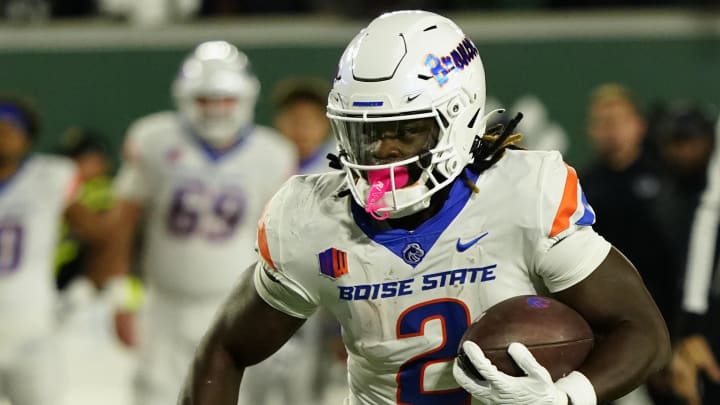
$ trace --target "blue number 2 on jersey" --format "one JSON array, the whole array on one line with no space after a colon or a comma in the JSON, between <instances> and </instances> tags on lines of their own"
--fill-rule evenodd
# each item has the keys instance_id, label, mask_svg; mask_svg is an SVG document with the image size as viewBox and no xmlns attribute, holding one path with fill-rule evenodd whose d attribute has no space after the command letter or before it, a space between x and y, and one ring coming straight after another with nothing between
<instances>
[{"instance_id":1,"label":"blue number 2 on jersey","mask_svg":"<svg viewBox=\"0 0 720 405\"><path fill-rule=\"evenodd\" d=\"M453 299L439 299L418 304L407 309L400 315L397 325L397 339L417 337L425 334L425 322L436 319L440 320L442 326L443 340L439 346L412 358L403 364L400 368L396 378L398 384L397 393L397 403L401 405L465 405L470 404L470 395L461 388L438 390L425 390L424 383L425 368L434 363L449 362L454 359L462 335L470 324L471 320L468 307L461 301Z\"/></svg>"}]
</instances>

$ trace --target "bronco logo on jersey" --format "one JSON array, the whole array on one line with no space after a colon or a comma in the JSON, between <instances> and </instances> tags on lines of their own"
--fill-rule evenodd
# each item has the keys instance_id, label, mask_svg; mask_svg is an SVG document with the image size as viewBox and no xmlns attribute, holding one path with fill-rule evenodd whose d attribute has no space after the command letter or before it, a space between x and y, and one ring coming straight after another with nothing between
<instances>
[{"instance_id":1,"label":"bronco logo on jersey","mask_svg":"<svg viewBox=\"0 0 720 405\"><path fill-rule=\"evenodd\" d=\"M403 258L406 263L411 264L416 264L420 262L424 256L425 252L420 244L415 242L413 243L409 243L403 250Z\"/></svg>"},{"instance_id":2,"label":"bronco logo on jersey","mask_svg":"<svg viewBox=\"0 0 720 405\"><path fill-rule=\"evenodd\" d=\"M466 38L461 42L447 55L439 57L433 54L429 54L425 59L424 64L429 68L431 73L435 78L441 87L448 81L448 75L453 71L462 71L474 59L479 55L478 49L469 38Z\"/></svg>"},{"instance_id":3,"label":"bronco logo on jersey","mask_svg":"<svg viewBox=\"0 0 720 405\"><path fill-rule=\"evenodd\" d=\"M336 279L343 275L348 274L347 253L341 250L333 248L330 248L318 254L321 273L331 278Z\"/></svg>"}]
</instances>

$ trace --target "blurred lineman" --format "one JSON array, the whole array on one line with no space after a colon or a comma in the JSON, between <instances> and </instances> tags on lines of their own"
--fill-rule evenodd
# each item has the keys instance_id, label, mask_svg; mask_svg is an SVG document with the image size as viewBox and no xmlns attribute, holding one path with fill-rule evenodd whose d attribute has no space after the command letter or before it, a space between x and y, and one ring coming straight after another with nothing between
<instances>
[{"instance_id":1,"label":"blurred lineman","mask_svg":"<svg viewBox=\"0 0 720 405\"><path fill-rule=\"evenodd\" d=\"M676 345L675 354L672 364L675 390L687 400L689 405L710 404L720 404L720 368L716 359L720 351L720 324L717 319L720 312L720 273L717 259L718 243L717 234L720 223L720 119L715 130L715 148L708 167L707 184L695 213L690 236L682 304L684 314L683 337Z\"/></svg>"},{"instance_id":2,"label":"blurred lineman","mask_svg":"<svg viewBox=\"0 0 720 405\"><path fill-rule=\"evenodd\" d=\"M297 164L296 154L291 144L273 131L253 124L253 114L260 84L250 71L247 56L224 40L201 43L184 61L173 85L173 93L179 111L156 113L138 120L129 129L126 140L123 165L116 179L117 207L121 219L114 233L117 252L112 268L116 275L126 274L131 266L133 235L143 226L140 266L147 288L140 329L140 366L138 370L136 395L138 405L166 405L174 401L193 352L219 305L243 270L254 260L254 240L256 226L264 205L281 184L292 174Z\"/></svg>"},{"instance_id":3,"label":"blurred lineman","mask_svg":"<svg viewBox=\"0 0 720 405\"><path fill-rule=\"evenodd\" d=\"M453 21L436 14L417 10L383 14L355 36L342 55L328 102L327 112L340 147L332 163L342 171L293 177L272 199L258 228L258 263L240 281L200 347L180 399L182 405L235 405L245 368L275 353L319 307L331 311L341 324L348 355L349 388L345 405L436 404L592 405L619 397L642 383L648 375L664 366L669 358L669 342L664 322L633 266L591 227L596 217L583 195L576 173L557 152L513 150L515 118L505 128L486 131L485 76L478 49ZM514 378L497 370L472 341L461 348L484 379L479 382L455 361L460 339L469 324L490 306L506 298L538 292L552 294L584 316L601 338L581 367L555 382L522 343L510 346L509 353L528 375Z\"/></svg>"},{"instance_id":4,"label":"blurred lineman","mask_svg":"<svg viewBox=\"0 0 720 405\"><path fill-rule=\"evenodd\" d=\"M38 116L29 104L15 97L0 97L0 309L0 397L6 396L13 405L56 405L62 398L63 373L54 334L55 330L56 293L53 266L61 222L64 218L75 233L87 243L100 244L107 233L100 225L98 218L85 209L77 200L80 181L74 163L67 158L28 153L39 132Z\"/></svg>"}]
</instances>

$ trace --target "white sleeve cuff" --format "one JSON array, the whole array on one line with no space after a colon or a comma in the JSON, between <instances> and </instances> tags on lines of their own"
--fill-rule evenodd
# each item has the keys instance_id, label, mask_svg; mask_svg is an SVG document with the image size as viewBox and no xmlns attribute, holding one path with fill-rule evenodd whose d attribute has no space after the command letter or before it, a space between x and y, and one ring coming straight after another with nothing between
<instances>
[{"instance_id":1,"label":"white sleeve cuff","mask_svg":"<svg viewBox=\"0 0 720 405\"><path fill-rule=\"evenodd\" d=\"M569 404L574 405L597 405L597 397L594 388L588 378L578 371L574 371L566 376L561 378L554 383L561 390L567 394L569 400Z\"/></svg>"}]
</instances>

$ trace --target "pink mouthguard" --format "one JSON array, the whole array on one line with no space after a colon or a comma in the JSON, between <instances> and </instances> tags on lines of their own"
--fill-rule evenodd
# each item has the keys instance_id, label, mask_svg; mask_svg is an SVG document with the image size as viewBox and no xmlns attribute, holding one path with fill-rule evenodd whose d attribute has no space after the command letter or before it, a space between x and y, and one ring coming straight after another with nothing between
<instances>
[{"instance_id":1,"label":"pink mouthguard","mask_svg":"<svg viewBox=\"0 0 720 405\"><path fill-rule=\"evenodd\" d=\"M381 201L385 193L392 190L391 177L391 173L390 169L381 169L368 172L368 180L370 187L366 203L365 210L378 220L384 220L389 217L389 212L378 214L379 209L385 208ZM406 167L395 167L393 169L395 188L397 189L405 186L409 180L409 175Z\"/></svg>"}]
</instances>

